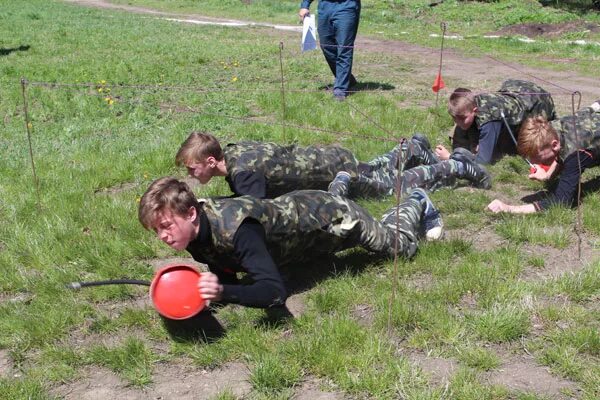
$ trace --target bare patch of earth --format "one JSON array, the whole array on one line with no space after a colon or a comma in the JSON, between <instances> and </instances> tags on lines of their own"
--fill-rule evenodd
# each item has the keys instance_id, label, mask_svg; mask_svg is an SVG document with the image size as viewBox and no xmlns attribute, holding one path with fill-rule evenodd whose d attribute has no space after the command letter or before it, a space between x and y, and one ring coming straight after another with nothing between
<instances>
[{"instance_id":1,"label":"bare patch of earth","mask_svg":"<svg viewBox=\"0 0 600 400\"><path fill-rule=\"evenodd\" d=\"M538 37L545 37L550 38L557 37L566 33L575 32L583 32L587 31L592 32L600 32L600 25L583 21L570 21L568 22L552 24L540 23L534 23L518 24L504 27L498 31L489 33L495 35L523 35L531 38Z\"/></svg>"},{"instance_id":2,"label":"bare patch of earth","mask_svg":"<svg viewBox=\"0 0 600 400\"><path fill-rule=\"evenodd\" d=\"M347 395L337 392L331 392L318 380L305 380L300 386L296 388L295 393L296 393L293 397L294 400L337 400L348 399Z\"/></svg>"},{"instance_id":3,"label":"bare patch of earth","mask_svg":"<svg viewBox=\"0 0 600 400\"><path fill-rule=\"evenodd\" d=\"M244 364L238 363L228 363L221 368L210 371L185 364L161 363L155 366L152 378L154 383L143 389L130 387L126 382L111 371L101 367L86 368L83 372L84 378L74 382L65 383L52 389L50 393L64 399L91 400L120 399L137 400L150 399L174 399L187 400L212 398L227 390L240 397L247 395L251 389L248 379L248 370Z\"/></svg>"},{"instance_id":4,"label":"bare patch of earth","mask_svg":"<svg viewBox=\"0 0 600 400\"><path fill-rule=\"evenodd\" d=\"M12 377L14 373L12 365L13 365L13 362L8 351L6 350L0 350L0 378L5 378Z\"/></svg>"},{"instance_id":5,"label":"bare patch of earth","mask_svg":"<svg viewBox=\"0 0 600 400\"><path fill-rule=\"evenodd\" d=\"M464 86L479 90L497 90L502 82L509 77L536 81L552 93L559 113L569 113L572 92L577 91L582 92L582 105L590 104L600 97L600 86L595 78L575 75L572 71L554 71L525 66L514 62L506 62L484 54L479 57L468 56L455 49L447 48L444 54L444 67L443 74L447 85L454 87ZM396 56L403 60L409 60L414 65L410 72L411 79L422 90L430 91L431 80L437 71L439 60L439 50L428 48L395 40L383 40L359 36L355 44L358 51ZM240 27L259 26L278 29L278 39L284 34L286 39L297 41L299 26L287 26L207 17L196 14L176 14L158 11L149 8L112 4L104 0L66 0L73 3L94 7L153 15L160 17L180 17L182 22L225 23Z\"/></svg>"},{"instance_id":6,"label":"bare patch of earth","mask_svg":"<svg viewBox=\"0 0 600 400\"><path fill-rule=\"evenodd\" d=\"M508 241L496 234L492 225L488 225L474 232L472 230L464 229L456 229L447 231L445 236L447 240L465 240L472 245L473 248L479 251L491 251L508 246Z\"/></svg>"},{"instance_id":7,"label":"bare patch of earth","mask_svg":"<svg viewBox=\"0 0 600 400\"><path fill-rule=\"evenodd\" d=\"M353 317L357 320L360 325L367 327L372 327L374 320L374 314L372 306L368 305L360 304L354 307L351 313L352 313Z\"/></svg>"},{"instance_id":8,"label":"bare patch of earth","mask_svg":"<svg viewBox=\"0 0 600 400\"><path fill-rule=\"evenodd\" d=\"M304 293L297 293L289 296L286 301L286 306L295 319L306 313L305 295Z\"/></svg>"},{"instance_id":9,"label":"bare patch of earth","mask_svg":"<svg viewBox=\"0 0 600 400\"><path fill-rule=\"evenodd\" d=\"M586 235L582 236L581 247L581 257L579 257L579 250L578 239L573 233L571 236L571 243L567 248L559 249L550 246L546 246L527 244L522 247L523 254L534 256L543 254L545 263L542 268L530 267L526 268L523 274L523 279L530 281L538 281L541 279L555 278L566 273L576 273L582 270L586 266L596 261L600 258L600 249L595 246L595 241L590 241Z\"/></svg>"},{"instance_id":10,"label":"bare patch of earth","mask_svg":"<svg viewBox=\"0 0 600 400\"><path fill-rule=\"evenodd\" d=\"M553 399L569 399L573 397L563 393L574 393L578 390L575 384L571 381L556 376L550 373L548 368L540 366L529 356L516 356L504 361L498 369L485 374L484 380L491 384L504 386L514 391L533 393L534 394L548 396Z\"/></svg>"},{"instance_id":11,"label":"bare patch of earth","mask_svg":"<svg viewBox=\"0 0 600 400\"><path fill-rule=\"evenodd\" d=\"M413 352L408 355L409 360L414 364L421 368L421 369L431 384L440 385L444 385L450 381L453 375L457 370L459 366L455 360L437 357L429 357L424 354L416 352Z\"/></svg>"}]
</instances>

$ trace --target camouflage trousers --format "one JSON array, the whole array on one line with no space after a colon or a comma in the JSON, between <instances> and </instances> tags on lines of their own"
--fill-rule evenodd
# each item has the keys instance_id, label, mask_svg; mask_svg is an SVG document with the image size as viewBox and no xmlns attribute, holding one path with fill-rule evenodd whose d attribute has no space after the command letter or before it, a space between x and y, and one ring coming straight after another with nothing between
<instances>
[{"instance_id":1,"label":"camouflage trousers","mask_svg":"<svg viewBox=\"0 0 600 400\"><path fill-rule=\"evenodd\" d=\"M338 202L344 203L346 210L341 221L330 225L325 228L328 233L343 239L343 248L348 248L360 246L370 251L391 256L398 255L409 258L415 254L418 248L418 240L424 205L420 200L409 196L399 205L393 207L384 214L381 221L376 220L364 209L352 201L339 196L335 196Z\"/></svg>"},{"instance_id":2,"label":"camouflage trousers","mask_svg":"<svg viewBox=\"0 0 600 400\"><path fill-rule=\"evenodd\" d=\"M361 197L377 197L391 195L395 192L400 180L406 171L416 167L433 162L437 162L438 160L431 160L424 156L421 149L412 140L402 139L401 143L396 146L389 152L375 158L367 163L359 163L358 168L358 175L352 179L348 188L348 194L344 193L344 188L337 190L335 188L330 188L330 192L342 195L347 195L352 198ZM440 173L435 173L427 174L419 173L415 176L423 176L426 180L422 185L414 181L416 177L410 176L411 185L406 188L413 188L418 187L429 188L429 175L439 177ZM401 187L405 187L401 183Z\"/></svg>"},{"instance_id":3,"label":"camouflage trousers","mask_svg":"<svg viewBox=\"0 0 600 400\"><path fill-rule=\"evenodd\" d=\"M454 160L446 160L425 166L419 149L412 145L412 141L407 141L408 145L403 147L403 144L396 146L391 152L378 157L366 164L359 165L359 175L351 180L348 186L341 182L334 181L329 188L330 192L341 196L358 197L376 197L390 195L395 193L406 194L413 188L421 188L431 191L446 187L455 187L458 171L458 162Z\"/></svg>"}]
</instances>

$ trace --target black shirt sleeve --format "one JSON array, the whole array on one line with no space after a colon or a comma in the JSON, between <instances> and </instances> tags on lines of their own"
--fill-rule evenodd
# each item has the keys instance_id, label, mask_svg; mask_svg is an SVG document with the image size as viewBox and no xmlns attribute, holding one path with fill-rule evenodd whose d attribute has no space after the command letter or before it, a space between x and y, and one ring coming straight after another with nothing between
<instances>
[{"instance_id":1,"label":"black shirt sleeve","mask_svg":"<svg viewBox=\"0 0 600 400\"><path fill-rule=\"evenodd\" d=\"M253 283L245 285L237 285L223 284L222 301L230 303L237 303L244 306L264 308L284 305L287 297L287 293L281 276L267 248L264 227L255 220L247 219L239 227L234 237L234 249L235 255L239 260L241 265L248 274Z\"/></svg>"},{"instance_id":2,"label":"black shirt sleeve","mask_svg":"<svg viewBox=\"0 0 600 400\"><path fill-rule=\"evenodd\" d=\"M479 146L476 161L482 164L488 164L492 162L493 157L497 142L501 132L503 124L501 121L491 121L484 124L480 127Z\"/></svg>"},{"instance_id":3,"label":"black shirt sleeve","mask_svg":"<svg viewBox=\"0 0 600 400\"><path fill-rule=\"evenodd\" d=\"M257 171L243 171L236 174L230 179L228 181L230 188L235 194L236 196L249 195L261 199L266 197L266 193L267 185L265 175Z\"/></svg>"},{"instance_id":4,"label":"black shirt sleeve","mask_svg":"<svg viewBox=\"0 0 600 400\"><path fill-rule=\"evenodd\" d=\"M569 207L573 205L579 184L580 172L579 163L581 163L581 173L587 168L589 168L600 164L598 158L593 156L595 152L593 148L586 150L580 150L572 153L565 159L563 168L556 188L548 198L534 203L537 210L544 210L553 205L561 205Z\"/></svg>"}]
</instances>

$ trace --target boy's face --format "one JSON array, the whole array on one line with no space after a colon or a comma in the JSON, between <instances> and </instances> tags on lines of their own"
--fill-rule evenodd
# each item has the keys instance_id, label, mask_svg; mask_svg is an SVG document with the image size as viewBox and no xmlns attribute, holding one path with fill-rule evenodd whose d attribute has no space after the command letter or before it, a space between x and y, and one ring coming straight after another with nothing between
<instances>
[{"instance_id":1,"label":"boy's face","mask_svg":"<svg viewBox=\"0 0 600 400\"><path fill-rule=\"evenodd\" d=\"M192 240L196 238L199 228L198 224L196 223L197 211L195 207L190 207L186 215L178 215L169 210L164 211L159 214L156 219L153 228L159 239L174 249L179 250L184 250Z\"/></svg>"},{"instance_id":2,"label":"boy's face","mask_svg":"<svg viewBox=\"0 0 600 400\"><path fill-rule=\"evenodd\" d=\"M477 106L472 109L467 109L462 112L456 114L452 116L455 123L458 127L464 130L468 130L474 122L476 116L477 110Z\"/></svg>"},{"instance_id":3,"label":"boy's face","mask_svg":"<svg viewBox=\"0 0 600 400\"><path fill-rule=\"evenodd\" d=\"M193 177L200 181L201 184L207 184L214 175L214 169L216 165L216 161L214 157L209 157L203 161L194 161L186 162L185 165L189 176Z\"/></svg>"},{"instance_id":4,"label":"boy's face","mask_svg":"<svg viewBox=\"0 0 600 400\"><path fill-rule=\"evenodd\" d=\"M551 165L557 158L560 151L560 142L557 140L553 140L550 144L545 146L541 148L535 156L532 156L530 161L535 164L547 165Z\"/></svg>"}]
</instances>

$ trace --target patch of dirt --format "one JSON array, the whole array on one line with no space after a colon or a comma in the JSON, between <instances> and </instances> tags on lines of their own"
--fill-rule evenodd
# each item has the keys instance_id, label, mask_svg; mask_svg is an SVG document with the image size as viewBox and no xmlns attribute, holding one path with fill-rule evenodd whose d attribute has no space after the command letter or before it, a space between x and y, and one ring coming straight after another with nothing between
<instances>
[{"instance_id":1,"label":"patch of dirt","mask_svg":"<svg viewBox=\"0 0 600 400\"><path fill-rule=\"evenodd\" d=\"M243 397L249 394L251 390L251 386L248 380L249 372L247 367L241 363L229 363L220 368L211 371L188 365L166 363L157 365L153 374L153 384L147 390L148 394L152 394L153 398L172 399L187 399L212 398L226 390L238 397Z\"/></svg>"},{"instance_id":2,"label":"patch of dirt","mask_svg":"<svg viewBox=\"0 0 600 400\"><path fill-rule=\"evenodd\" d=\"M372 306L360 304L355 306L351 312L352 316L357 320L360 325L367 327L372 327L374 320L374 314Z\"/></svg>"},{"instance_id":3,"label":"patch of dirt","mask_svg":"<svg viewBox=\"0 0 600 400\"><path fill-rule=\"evenodd\" d=\"M426 376L431 384L438 386L448 383L458 368L458 363L454 360L437 357L429 357L421 353L413 352L408 355L409 360L420 368Z\"/></svg>"},{"instance_id":4,"label":"patch of dirt","mask_svg":"<svg viewBox=\"0 0 600 400\"><path fill-rule=\"evenodd\" d=\"M555 278L566 273L576 273L582 270L586 266L596 261L600 258L600 249L594 245L595 241L590 243L589 239L583 236L581 246L581 260L578 256L579 253L577 237L573 234L571 237L571 243L567 248L559 249L550 246L546 246L527 244L522 247L522 252L527 255L536 256L543 255L545 262L543 268L529 266L525 268L522 276L525 281L539 281L543 279Z\"/></svg>"},{"instance_id":5,"label":"patch of dirt","mask_svg":"<svg viewBox=\"0 0 600 400\"><path fill-rule=\"evenodd\" d=\"M578 390L575 384L571 381L556 376L550 373L548 368L540 366L529 356L513 357L504 361L500 367L496 370L485 374L484 380L491 384L505 386L511 390L532 393L538 395L548 396L553 399L569 399L573 397L562 394L566 392L574 393Z\"/></svg>"},{"instance_id":6,"label":"patch of dirt","mask_svg":"<svg viewBox=\"0 0 600 400\"><path fill-rule=\"evenodd\" d=\"M130 387L128 383L111 371L101 367L86 367L81 374L85 377L77 381L67 383L57 386L51 390L51 394L67 400L94 400L117 399L139 400L154 399L175 399L182 400L205 399L214 397L225 390L230 390L234 395L242 397L250 393L251 387L247 380L248 371L244 364L236 363L227 364L221 368L210 371L188 365L168 363L156 364L152 377L153 383L146 388L142 389Z\"/></svg>"},{"instance_id":7,"label":"patch of dirt","mask_svg":"<svg viewBox=\"0 0 600 400\"><path fill-rule=\"evenodd\" d=\"M305 292L293 294L288 297L286 301L286 306L288 310L293 316L295 318L297 318L304 314L306 310L305 297Z\"/></svg>"},{"instance_id":8,"label":"patch of dirt","mask_svg":"<svg viewBox=\"0 0 600 400\"><path fill-rule=\"evenodd\" d=\"M600 32L600 25L586 22L584 21L571 21L568 22L552 24L540 23L534 23L518 24L504 27L496 32L491 32L490 35L522 35L531 38L542 36L540 37L554 38L566 33L575 32L582 32L586 31L593 32Z\"/></svg>"},{"instance_id":9,"label":"patch of dirt","mask_svg":"<svg viewBox=\"0 0 600 400\"><path fill-rule=\"evenodd\" d=\"M314 379L305 380L300 386L296 388L295 393L292 400L340 400L349 398L345 394L337 392L330 392L321 381Z\"/></svg>"},{"instance_id":10,"label":"patch of dirt","mask_svg":"<svg viewBox=\"0 0 600 400\"><path fill-rule=\"evenodd\" d=\"M472 230L464 229L446 230L445 239L448 240L464 240L471 243L472 247L478 251L491 251L508 246L508 241L496 234L494 230L493 226L487 225L486 227L474 232Z\"/></svg>"},{"instance_id":11,"label":"patch of dirt","mask_svg":"<svg viewBox=\"0 0 600 400\"><path fill-rule=\"evenodd\" d=\"M14 372L12 367L13 363L9 353L7 350L0 350L0 378L8 378L13 376Z\"/></svg>"}]
</instances>

